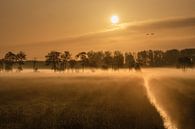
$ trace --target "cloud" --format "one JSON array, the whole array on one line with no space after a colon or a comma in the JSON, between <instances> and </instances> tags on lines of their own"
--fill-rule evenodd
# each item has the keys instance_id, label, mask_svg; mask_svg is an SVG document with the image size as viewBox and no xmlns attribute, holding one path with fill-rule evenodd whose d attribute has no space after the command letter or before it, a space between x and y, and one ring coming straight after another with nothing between
<instances>
[{"instance_id":1,"label":"cloud","mask_svg":"<svg viewBox=\"0 0 195 129\"><path fill-rule=\"evenodd\" d=\"M133 25L129 25L129 28L140 29L147 29L145 28L152 29L174 29L179 28L190 27L194 27L195 25L195 17L183 17L181 18L173 18L158 20L153 20L141 22L136 23Z\"/></svg>"},{"instance_id":2,"label":"cloud","mask_svg":"<svg viewBox=\"0 0 195 129\"><path fill-rule=\"evenodd\" d=\"M76 42L92 40L96 40L100 38L105 38L119 36L123 36L131 34L132 35L137 35L137 33L141 33L146 32L150 33L150 31L161 31L177 29L190 28L194 28L195 26L195 17L182 17L180 18L174 18L155 20L150 20L146 21L136 22L123 23L116 26L113 26L113 28L103 30L103 31L88 33L80 35L69 37L65 37L67 38L51 41L45 41L45 43L50 43L54 42L58 43L65 42Z\"/></svg>"},{"instance_id":3,"label":"cloud","mask_svg":"<svg viewBox=\"0 0 195 129\"><path fill-rule=\"evenodd\" d=\"M195 31L193 31L195 27L195 17L183 17L179 18L173 18L156 20L152 20L137 22L123 23L113 27L114 28L107 29L103 31L97 32L89 33L82 35L66 38L65 40L74 42L84 40L96 40L102 38L117 37L122 36L126 36L126 35L130 36L134 36L138 34L147 33L151 33L152 31L156 32L155 31L159 32L160 31L168 31L173 30L177 31L188 28L186 29L190 30L185 32L187 32L186 35L190 32L195 32Z\"/></svg>"},{"instance_id":4,"label":"cloud","mask_svg":"<svg viewBox=\"0 0 195 129\"><path fill-rule=\"evenodd\" d=\"M112 40L112 41L116 39L121 40L125 38L128 39L132 40L136 40L137 38L141 38L141 40L145 40L147 34L150 33L154 33L154 36L149 38L159 38L159 39L167 37L172 37L173 39L181 37L185 37L195 36L195 17L185 17L183 18L174 18L166 19L154 20L138 22L128 23L119 24L118 26L114 26L113 28L98 32L90 33L82 35L67 38L59 41L59 43L76 43L83 45L89 43L91 40L91 43L96 42L94 43L99 42L104 44L106 40Z\"/></svg>"},{"instance_id":5,"label":"cloud","mask_svg":"<svg viewBox=\"0 0 195 129\"><path fill-rule=\"evenodd\" d=\"M161 49L178 48L195 47L195 17L185 17L181 18L174 18L155 20L144 21L119 24L119 25L112 28L106 29L102 31L90 33L85 34L76 36L68 37L62 39L51 41L42 42L23 45L18 46L2 47L0 51L18 50L22 50L27 51L31 55L39 57L39 56L44 54L51 50L59 50L57 51L69 50L73 52L93 50L115 50L134 51L146 49Z\"/></svg>"}]
</instances>

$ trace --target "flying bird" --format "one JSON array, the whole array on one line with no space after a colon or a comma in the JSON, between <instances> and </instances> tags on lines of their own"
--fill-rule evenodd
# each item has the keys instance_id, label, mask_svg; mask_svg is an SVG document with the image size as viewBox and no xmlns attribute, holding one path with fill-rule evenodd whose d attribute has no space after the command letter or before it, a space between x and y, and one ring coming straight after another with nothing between
<instances>
[{"instance_id":1,"label":"flying bird","mask_svg":"<svg viewBox=\"0 0 195 129\"><path fill-rule=\"evenodd\" d=\"M145 35L150 36L152 36L156 34L154 33L148 33Z\"/></svg>"}]
</instances>

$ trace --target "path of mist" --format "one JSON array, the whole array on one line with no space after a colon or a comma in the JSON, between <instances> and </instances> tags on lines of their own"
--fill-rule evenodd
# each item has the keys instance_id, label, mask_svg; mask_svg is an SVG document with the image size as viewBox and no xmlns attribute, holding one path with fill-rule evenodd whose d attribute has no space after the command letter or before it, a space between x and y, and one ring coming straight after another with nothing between
<instances>
[{"instance_id":1,"label":"path of mist","mask_svg":"<svg viewBox=\"0 0 195 129\"><path fill-rule=\"evenodd\" d=\"M193 80L195 83L195 74L194 70L188 69L190 70L184 71L176 69L148 69L143 72L143 76L147 93L148 97L150 101L155 107L163 119L165 128L170 129L184 129L182 128L189 129L193 129L194 127L192 120L193 122L193 115L190 110L194 110L190 107L192 102L193 104L193 99L195 100L195 98L192 99L192 101L187 98L186 96L188 96L188 92L192 94L195 90L192 86L194 84L190 84L191 87L190 86L190 91L186 92L185 92L189 86L188 87L189 84L186 84L186 82L190 83L190 80ZM184 96L177 96L177 90L179 90L183 93ZM170 93L169 88L173 88L174 89ZM183 91L182 91L181 90L181 84L184 88ZM184 80L186 81L182 83L178 81ZM183 114L179 112L184 112L183 111L188 112L184 114ZM186 105L183 103L187 103L186 102L190 103L191 104ZM165 86L165 81L168 86ZM177 99L182 97L182 100ZM174 96L172 97L165 97L167 96ZM156 83L151 83L154 81ZM190 120L189 118L191 118L191 121ZM164 90L161 89L164 88Z\"/></svg>"},{"instance_id":2,"label":"path of mist","mask_svg":"<svg viewBox=\"0 0 195 129\"><path fill-rule=\"evenodd\" d=\"M170 117L167 113L163 108L162 105L161 107L153 94L150 89L149 83L148 80L149 82L148 78L144 77L144 81L145 85L144 85L146 89L148 97L149 101L150 99L151 104L155 106L156 110L158 111L162 118L164 122L164 125L166 129L177 129L177 128L173 122L172 122Z\"/></svg>"}]
</instances>

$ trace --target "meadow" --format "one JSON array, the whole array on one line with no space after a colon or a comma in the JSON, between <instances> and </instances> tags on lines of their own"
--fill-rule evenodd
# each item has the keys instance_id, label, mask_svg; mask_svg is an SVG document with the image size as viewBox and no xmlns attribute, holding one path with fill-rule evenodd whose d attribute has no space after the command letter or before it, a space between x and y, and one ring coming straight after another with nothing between
<instances>
[{"instance_id":1,"label":"meadow","mask_svg":"<svg viewBox=\"0 0 195 129\"><path fill-rule=\"evenodd\" d=\"M194 86L195 82L194 78L187 74L182 77L183 73L182 71L174 71L167 77L167 72L161 72L165 70L153 69L155 70L147 69L139 73L132 71L118 71L114 72L110 71L104 71L72 73L55 73L48 71L43 71L35 73L31 72L15 73L0 73L0 129L165 129L163 115L157 110L156 105L151 103L145 85L145 80L147 79L150 91L163 109L170 117L173 123L175 123L178 129L191 129L195 127L193 123L195 121L194 114L195 114L194 107L195 90ZM174 76L175 72L179 72L181 76ZM160 72L162 76L157 76Z\"/></svg>"},{"instance_id":2,"label":"meadow","mask_svg":"<svg viewBox=\"0 0 195 129\"><path fill-rule=\"evenodd\" d=\"M159 103L160 106L166 111L170 118L173 124L174 122L175 124L178 129L194 129L195 127L195 77L194 75L188 76L186 78L185 73L184 73L183 77L179 76L169 76L159 78L151 79L149 84L150 86L151 91L154 95Z\"/></svg>"}]
</instances>

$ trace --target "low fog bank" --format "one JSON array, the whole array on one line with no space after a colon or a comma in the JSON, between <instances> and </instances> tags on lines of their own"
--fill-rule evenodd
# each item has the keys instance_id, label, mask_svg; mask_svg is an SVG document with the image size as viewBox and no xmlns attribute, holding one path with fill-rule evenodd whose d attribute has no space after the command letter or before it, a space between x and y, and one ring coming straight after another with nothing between
<instances>
[{"instance_id":1,"label":"low fog bank","mask_svg":"<svg viewBox=\"0 0 195 129\"><path fill-rule=\"evenodd\" d=\"M145 77L150 78L155 78L170 77L177 77L190 78L194 78L195 80L195 69L187 69L185 70L173 68L149 68L147 69L143 69L142 72L144 74L141 74Z\"/></svg>"},{"instance_id":2,"label":"low fog bank","mask_svg":"<svg viewBox=\"0 0 195 129\"><path fill-rule=\"evenodd\" d=\"M41 69L37 72L33 72L33 70L29 69L25 69L21 72L13 71L15 72L0 72L0 77L56 77L63 77L85 76L100 76L98 77L111 76L123 77L126 76L138 76L149 79L149 78L153 78L172 77L176 77L191 78L195 78L195 69L186 69L185 71L180 69L172 68L145 68L140 71L130 70L128 69L112 70L91 69L81 70L74 71L70 70L62 72L54 72L51 70L45 69Z\"/></svg>"}]
</instances>

